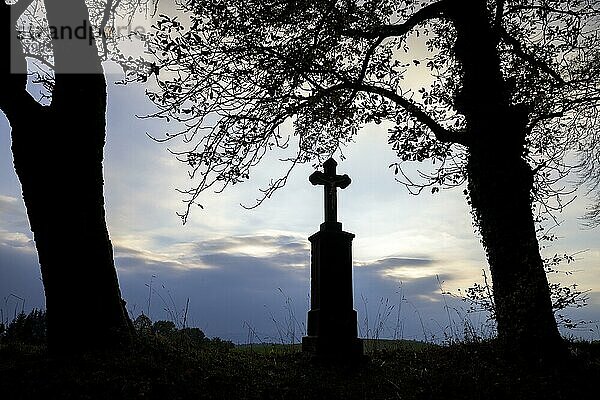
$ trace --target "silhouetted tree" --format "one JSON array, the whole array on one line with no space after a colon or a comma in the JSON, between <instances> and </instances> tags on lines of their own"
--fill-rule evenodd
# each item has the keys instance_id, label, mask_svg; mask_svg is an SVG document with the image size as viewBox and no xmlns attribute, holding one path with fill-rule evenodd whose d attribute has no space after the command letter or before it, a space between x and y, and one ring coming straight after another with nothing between
<instances>
[{"instance_id":1,"label":"silhouetted tree","mask_svg":"<svg viewBox=\"0 0 600 400\"><path fill-rule=\"evenodd\" d=\"M298 163L323 161L352 138L365 123L391 122L389 142L401 160L392 166L400 180L415 192L461 185L466 179L468 200L485 249L492 276L499 338L515 348L539 354L561 344L553 313L549 290L536 235L537 214L561 209L565 197L559 181L572 171L568 157L593 149L592 131L598 129L599 79L598 2L577 0L440 0L436 1L380 0L353 1L281 0L188 0L181 5L192 21L188 30L175 17L161 16L146 46L157 59L153 64L136 63L144 77L156 74L158 89L149 91L149 97L160 109L154 116L184 123L181 131L168 133L164 140L182 139L185 146L174 154L189 167L196 186L187 191L187 209L181 214L184 221L201 193L208 188L219 190L249 178L250 171L269 149L287 146L289 137L281 127L291 121L299 150L289 161L291 168ZM285 184L289 171L264 190L264 199ZM411 176L407 164L422 162L430 169ZM141 79L133 72L129 79Z\"/></svg>"},{"instance_id":2,"label":"silhouetted tree","mask_svg":"<svg viewBox=\"0 0 600 400\"><path fill-rule=\"evenodd\" d=\"M55 28L51 42L47 31L33 25L34 32L40 33L37 53L33 53L17 32L17 20L29 6L38 8L43 4L20 0L13 5L0 3L0 15L3 32L1 36L3 56L0 73L2 84L0 107L10 123L14 166L21 183L23 196L40 263L46 299L49 347L53 352L68 352L117 346L128 339L132 328L122 300L113 259L113 251L105 220L102 166L106 119L106 84L99 54L90 27L88 8L83 0L65 2L58 0L45 0L42 14L49 27ZM43 79L39 73L35 75L49 91L50 101L46 106L35 100L27 91L27 57L43 61L51 70L45 76L51 75L51 79ZM51 51L51 59L44 58L44 51Z\"/></svg>"}]
</instances>

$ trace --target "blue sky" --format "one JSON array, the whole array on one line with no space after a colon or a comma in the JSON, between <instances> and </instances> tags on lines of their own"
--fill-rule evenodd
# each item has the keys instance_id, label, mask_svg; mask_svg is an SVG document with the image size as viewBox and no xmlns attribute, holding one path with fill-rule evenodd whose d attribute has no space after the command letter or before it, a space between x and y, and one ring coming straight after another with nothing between
<instances>
[{"instance_id":1,"label":"blue sky","mask_svg":"<svg viewBox=\"0 0 600 400\"><path fill-rule=\"evenodd\" d=\"M308 307L310 246L307 238L317 230L323 218L322 189L309 184L310 165L295 168L286 186L256 209L246 210L239 204L252 205L270 179L284 172L286 166L277 160L281 154L271 154L252 173L252 179L217 195L208 193L201 199L205 209L195 208L184 227L175 212L183 210L182 196L175 190L189 187L185 166L177 161L166 151L170 144L158 144L147 138L146 132L158 137L168 128L162 121L136 118L153 110L140 85L118 86L113 83L120 78L114 66L106 65L109 84L107 141L104 167L108 225L115 250L115 259L122 291L132 316L148 312L152 319L167 319L182 322L183 311L189 298L188 324L202 328L207 335L238 341L289 341L302 335ZM360 335L437 340L461 330L465 317L485 335L489 328L484 315L465 315L467 305L441 291L457 292L481 281L482 269L487 269L483 250L473 226L462 188L412 196L397 182L388 166L396 159L387 142L386 125L364 127L355 142L344 149L345 160L339 161L338 172L350 175L353 184L338 193L339 217L347 231L354 233L354 292ZM25 301L25 309L45 306L40 274L18 182L12 164L9 130L6 119L0 114L0 309L5 320ZM555 274L550 279L579 284L581 289L591 289L588 307L572 312L573 318L600 321L600 249L599 230L584 230L578 218L584 213L586 203L584 188L579 188L578 197L559 217L563 224L554 231L561 239L544 250L546 255L579 252L577 262L563 268L576 271L573 275ZM600 330L595 323L587 326L588 331L571 332L577 336L600 339Z\"/></svg>"},{"instance_id":2,"label":"blue sky","mask_svg":"<svg viewBox=\"0 0 600 400\"><path fill-rule=\"evenodd\" d=\"M272 156L255 170L252 180L220 194L204 196L204 209L195 209L185 227L175 213L182 210L182 199L175 189L189 186L184 166L173 159L164 146L150 140L144 133L160 134L166 127L158 121L135 118L151 109L140 86L122 87L109 83L108 131L105 160L107 215L122 290L132 316L148 311L153 319L181 320L188 297L189 301L188 323L201 327L207 334L242 342L250 340L290 340L290 335L300 336L305 323L309 292L309 244L307 237L316 231L323 217L321 187L314 187L307 181L312 168L305 165L294 171L288 185L256 209L246 210L238 204L251 204L274 172L283 172L285 167ZM354 291L361 335L437 339L460 327L467 305L441 294L438 277L444 290L455 292L480 280L485 261L461 188L413 197L396 181L387 166L395 159L387 144L385 126L367 126L345 151L346 160L339 162L338 172L350 174L353 184L339 192L339 217L347 231L354 232ZM27 309L44 305L39 269L17 181L12 166L7 120L0 119L0 308L9 316L23 297ZM578 201L560 217L566 222L556 231L562 238L546 254L587 250L571 268L578 272L560 279L592 289L590 305L575 315L581 318L600 320L600 284L597 271L599 257L598 231L583 230L576 216L581 215L586 202ZM485 316L471 315L475 327L485 330ZM575 332L586 337L600 337L595 325L589 326L596 332ZM450 323L445 310L445 300L451 307ZM117 80L118 75L108 74L109 81Z\"/></svg>"}]
</instances>

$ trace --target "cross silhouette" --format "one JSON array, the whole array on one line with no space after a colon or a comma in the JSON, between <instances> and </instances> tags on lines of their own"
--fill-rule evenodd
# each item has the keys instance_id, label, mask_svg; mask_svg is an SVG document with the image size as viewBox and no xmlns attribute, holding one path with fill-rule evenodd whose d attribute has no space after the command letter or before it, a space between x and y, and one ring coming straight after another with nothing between
<instances>
[{"instance_id":1,"label":"cross silhouette","mask_svg":"<svg viewBox=\"0 0 600 400\"><path fill-rule=\"evenodd\" d=\"M344 189L352 182L348 175L336 175L337 162L332 158L330 158L323 164L324 172L316 171L310 175L309 180L313 185L324 185L324 191L325 222L337 222L337 197L336 188Z\"/></svg>"}]
</instances>

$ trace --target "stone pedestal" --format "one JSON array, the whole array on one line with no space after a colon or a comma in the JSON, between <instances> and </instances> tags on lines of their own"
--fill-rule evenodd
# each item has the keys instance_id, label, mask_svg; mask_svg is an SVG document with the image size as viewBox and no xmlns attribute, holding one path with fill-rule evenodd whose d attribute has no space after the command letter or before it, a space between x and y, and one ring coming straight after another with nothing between
<instances>
[{"instance_id":1,"label":"stone pedestal","mask_svg":"<svg viewBox=\"0 0 600 400\"><path fill-rule=\"evenodd\" d=\"M302 350L316 356L340 358L359 358L363 353L363 345L361 340L357 338L357 314L353 307L352 264L352 241L355 235L344 231L340 222L326 222L321 224L320 231L308 238L311 243L311 309L308 313L307 334L302 341Z\"/></svg>"}]
</instances>

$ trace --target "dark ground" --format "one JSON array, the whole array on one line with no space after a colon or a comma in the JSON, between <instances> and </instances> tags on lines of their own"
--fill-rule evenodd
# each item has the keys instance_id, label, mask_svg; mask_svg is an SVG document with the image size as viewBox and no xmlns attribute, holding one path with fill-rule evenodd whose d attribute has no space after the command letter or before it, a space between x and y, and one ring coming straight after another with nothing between
<instances>
[{"instance_id":1,"label":"dark ground","mask_svg":"<svg viewBox=\"0 0 600 400\"><path fill-rule=\"evenodd\" d=\"M377 346L380 350L371 350L365 360L354 366L313 361L299 352L297 346L234 346L227 342L205 339L199 341L159 337L150 335L137 340L136 344L118 355L98 354L67 358L49 358L43 346L8 343L0 344L0 398L5 399L315 399L593 399L600 395L600 342L586 343L570 343L570 358L547 369L537 366L519 367L517 363L506 360L494 342L465 343L446 346L429 345L416 342L398 342Z\"/></svg>"}]
</instances>

